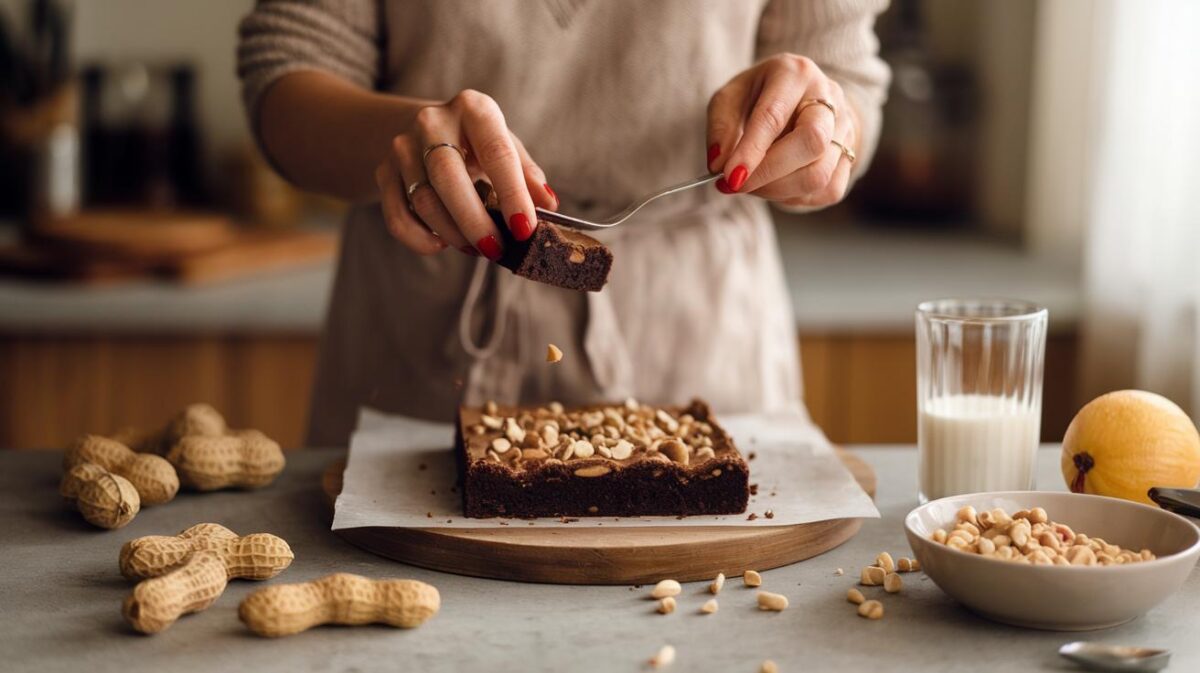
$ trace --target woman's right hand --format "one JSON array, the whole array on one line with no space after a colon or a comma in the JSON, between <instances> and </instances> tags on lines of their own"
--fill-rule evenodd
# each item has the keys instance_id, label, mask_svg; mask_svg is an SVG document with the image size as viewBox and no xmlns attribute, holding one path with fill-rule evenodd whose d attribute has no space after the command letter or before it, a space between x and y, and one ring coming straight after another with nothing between
<instances>
[{"instance_id":1,"label":"woman's right hand","mask_svg":"<svg viewBox=\"0 0 1200 673\"><path fill-rule=\"evenodd\" d=\"M515 240L528 240L537 225L535 204L548 209L557 209L557 197L519 139L508 128L498 103L485 94L467 89L443 104L427 106L418 110L409 129L394 137L386 157L375 170L385 220L392 235L419 255L436 254L450 245L469 255L483 254L494 262L501 257L503 240L474 187L475 180L484 179L491 183L506 222ZM438 146L445 142L462 149L466 156L449 147Z\"/></svg>"}]
</instances>

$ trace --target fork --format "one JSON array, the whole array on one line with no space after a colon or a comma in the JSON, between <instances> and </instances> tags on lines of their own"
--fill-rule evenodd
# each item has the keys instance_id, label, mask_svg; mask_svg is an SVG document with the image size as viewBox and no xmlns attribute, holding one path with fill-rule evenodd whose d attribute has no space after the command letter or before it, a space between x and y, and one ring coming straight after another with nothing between
<instances>
[{"instance_id":1,"label":"fork","mask_svg":"<svg viewBox=\"0 0 1200 673\"><path fill-rule=\"evenodd\" d=\"M594 221L547 210L540 207L535 208L538 219L580 230L599 230L614 227L623 223L648 204L662 197L711 183L721 177L721 173L707 174L664 188L647 196L640 201L632 204L623 210L608 218Z\"/></svg>"}]
</instances>

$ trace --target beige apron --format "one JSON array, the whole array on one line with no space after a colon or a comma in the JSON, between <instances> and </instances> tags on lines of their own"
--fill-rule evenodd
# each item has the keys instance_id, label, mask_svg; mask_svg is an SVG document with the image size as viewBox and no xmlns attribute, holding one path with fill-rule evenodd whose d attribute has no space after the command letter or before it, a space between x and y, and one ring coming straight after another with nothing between
<instances>
[{"instance_id":1,"label":"beige apron","mask_svg":"<svg viewBox=\"0 0 1200 673\"><path fill-rule=\"evenodd\" d=\"M348 218L323 342L310 421L310 445L345 445L361 405L432 419L452 419L458 403L561 401L568 404L636 397L650 402L677 403L701 396L721 412L802 408L796 334L769 212L763 200L703 189L664 199L621 227L598 236L614 250L614 265L603 292L581 294L532 283L487 262L451 250L429 258L411 253L388 235L376 204L355 207ZM838 77L863 113L867 147L873 144L886 69L876 58L871 24L880 2L780 2L572 0L425 1L366 4L346 0L305 4L264 2L244 23L239 57L251 111L270 82L296 69L321 68L384 91L441 100L470 87L496 98L510 125L545 171L566 212L599 217L619 209L637 195L703 173L705 108L711 93L762 55L784 51L810 54ZM551 366L544 361L548 342L563 348L564 360ZM328 42L310 28L332 20Z\"/></svg>"}]
</instances>

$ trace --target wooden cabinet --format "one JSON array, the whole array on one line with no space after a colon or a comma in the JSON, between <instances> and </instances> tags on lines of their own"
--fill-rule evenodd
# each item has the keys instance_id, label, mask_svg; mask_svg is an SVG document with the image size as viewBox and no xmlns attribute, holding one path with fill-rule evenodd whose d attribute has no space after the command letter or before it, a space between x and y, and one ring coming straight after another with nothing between
<instances>
[{"instance_id":1,"label":"wooden cabinet","mask_svg":"<svg viewBox=\"0 0 1200 673\"><path fill-rule=\"evenodd\" d=\"M0 338L0 448L60 448L82 432L108 432L124 426L156 426L181 407L193 401L207 401L223 411L234 426L259 428L288 448L302 447L317 350L315 335L257 335L178 337L79 336L75 337L9 336ZM801 344L806 400L813 417L837 443L911 443L916 441L915 348L912 335L864 335L831 333L802 335ZM1075 336L1058 334L1049 340L1044 401L1043 439L1058 441L1074 412Z\"/></svg>"}]
</instances>

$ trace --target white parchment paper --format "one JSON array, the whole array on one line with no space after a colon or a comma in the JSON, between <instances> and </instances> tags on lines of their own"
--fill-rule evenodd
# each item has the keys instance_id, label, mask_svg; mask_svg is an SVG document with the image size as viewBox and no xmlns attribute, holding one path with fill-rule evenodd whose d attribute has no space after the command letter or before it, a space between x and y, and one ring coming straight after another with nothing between
<instances>
[{"instance_id":1,"label":"white parchment paper","mask_svg":"<svg viewBox=\"0 0 1200 673\"><path fill-rule=\"evenodd\" d=\"M504 526L588 526L619 527L770 526L789 525L839 518L876 518L880 515L871 500L845 468L820 430L801 416L730 416L719 418L745 457L752 453L750 483L758 485L757 495L752 496L746 513L737 515L677 517L584 517L564 522L556 518L533 519L467 519L462 515L461 494L454 488L457 474L452 448L454 431L452 425L427 422L363 409L352 437L342 491L336 502L332 530L366 527L445 528L496 528ZM751 511L759 516L753 522L746 518ZM767 509L772 511L773 518L766 518Z\"/></svg>"}]
</instances>

